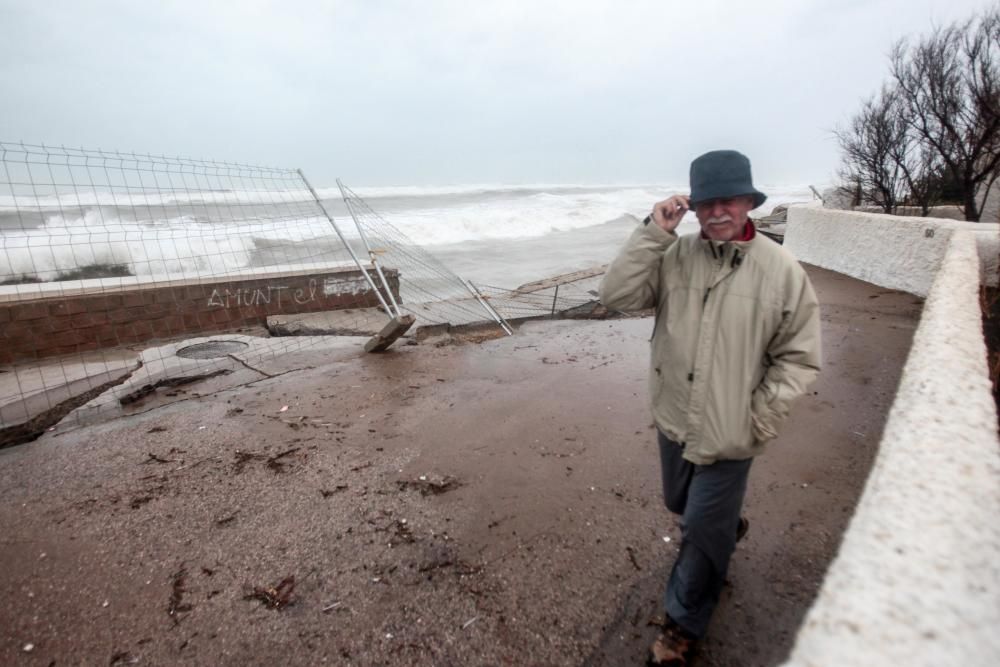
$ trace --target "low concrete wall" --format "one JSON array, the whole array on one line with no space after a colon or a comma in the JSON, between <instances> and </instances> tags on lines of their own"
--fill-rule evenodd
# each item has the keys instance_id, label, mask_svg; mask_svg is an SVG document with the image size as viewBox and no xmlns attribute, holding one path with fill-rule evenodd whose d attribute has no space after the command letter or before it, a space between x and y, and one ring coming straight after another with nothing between
<instances>
[{"instance_id":1,"label":"low concrete wall","mask_svg":"<svg viewBox=\"0 0 1000 667\"><path fill-rule=\"evenodd\" d=\"M801 261L838 272L885 287L904 291L921 296L927 296L953 233L963 231L972 233L975 237L982 268L980 278L988 284L997 285L998 259L1000 252L1000 224L958 222L940 219L905 217L881 214L803 207L789 207L784 245Z\"/></svg>"},{"instance_id":2,"label":"low concrete wall","mask_svg":"<svg viewBox=\"0 0 1000 667\"><path fill-rule=\"evenodd\" d=\"M328 268L322 271L259 271L253 274L218 277L213 279L142 282L135 278L127 279L73 281L69 286L51 283L0 288L0 364L4 364L164 339L185 335L234 330L246 326L264 325L268 315L312 312L348 308L375 307L380 303L358 268ZM398 272L386 269L386 277L398 297Z\"/></svg>"},{"instance_id":3,"label":"low concrete wall","mask_svg":"<svg viewBox=\"0 0 1000 667\"><path fill-rule=\"evenodd\" d=\"M997 415L988 380L978 292L980 272L975 234L957 230L950 237L927 301L871 473L836 558L831 565L817 599L803 623L787 667L830 665L1000 665L1000 501L1000 444L997 437ZM884 275L884 268L873 267L868 272Z\"/></svg>"},{"instance_id":4,"label":"low concrete wall","mask_svg":"<svg viewBox=\"0 0 1000 667\"><path fill-rule=\"evenodd\" d=\"M984 197L983 187L977 194L977 200L983 202L983 206L980 219L983 222L1000 222L1000 180L993 183L988 195Z\"/></svg>"},{"instance_id":5,"label":"low concrete wall","mask_svg":"<svg viewBox=\"0 0 1000 667\"><path fill-rule=\"evenodd\" d=\"M940 219L947 219L955 221L965 221L965 213L963 207L956 205L943 205L930 207L927 216L923 216L923 211L920 207L908 206L898 206L893 215L911 217L926 217ZM881 213L885 212L879 207L863 206L850 209L856 212L873 213Z\"/></svg>"}]
</instances>

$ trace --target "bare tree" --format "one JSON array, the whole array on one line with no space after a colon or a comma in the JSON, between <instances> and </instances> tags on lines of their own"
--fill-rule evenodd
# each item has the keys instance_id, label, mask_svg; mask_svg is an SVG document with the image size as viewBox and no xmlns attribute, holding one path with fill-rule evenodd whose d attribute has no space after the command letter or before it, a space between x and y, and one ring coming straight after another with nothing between
<instances>
[{"instance_id":1,"label":"bare tree","mask_svg":"<svg viewBox=\"0 0 1000 667\"><path fill-rule=\"evenodd\" d=\"M933 203L939 199L942 193L942 182L940 176L942 165L940 158L931 146L919 140L911 128L907 127L904 138L895 145L892 152L892 159L900 168L908 193L903 203L921 208L921 216L927 216ZM907 123L905 116L901 114L897 119L902 123Z\"/></svg>"},{"instance_id":2,"label":"bare tree","mask_svg":"<svg viewBox=\"0 0 1000 667\"><path fill-rule=\"evenodd\" d=\"M907 120L903 117L906 109L899 102L899 98L891 87L885 85L879 95L868 99L847 127L834 132L841 149L843 162L840 174L843 181L860 192L860 198L881 207L885 213L894 213L909 189L909 181L918 177L918 165L912 158L914 144Z\"/></svg>"},{"instance_id":3,"label":"bare tree","mask_svg":"<svg viewBox=\"0 0 1000 667\"><path fill-rule=\"evenodd\" d=\"M895 91L906 110L903 115L922 145L922 159L940 160L942 166L960 186L966 220L979 221L983 202L977 201L977 190L994 182L1000 172L1000 7L996 7L971 20L936 29L930 35L915 42L902 40L894 46L890 58Z\"/></svg>"}]
</instances>

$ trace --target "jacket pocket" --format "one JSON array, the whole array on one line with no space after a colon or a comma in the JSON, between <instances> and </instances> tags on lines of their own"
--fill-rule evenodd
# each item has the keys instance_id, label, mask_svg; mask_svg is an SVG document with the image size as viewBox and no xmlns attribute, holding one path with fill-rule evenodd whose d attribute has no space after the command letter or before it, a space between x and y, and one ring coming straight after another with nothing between
<instances>
[{"instance_id":1,"label":"jacket pocket","mask_svg":"<svg viewBox=\"0 0 1000 667\"><path fill-rule=\"evenodd\" d=\"M777 437L778 415L770 406L767 394L766 385L762 383L753 393L751 399L751 431L755 442L762 443Z\"/></svg>"}]
</instances>

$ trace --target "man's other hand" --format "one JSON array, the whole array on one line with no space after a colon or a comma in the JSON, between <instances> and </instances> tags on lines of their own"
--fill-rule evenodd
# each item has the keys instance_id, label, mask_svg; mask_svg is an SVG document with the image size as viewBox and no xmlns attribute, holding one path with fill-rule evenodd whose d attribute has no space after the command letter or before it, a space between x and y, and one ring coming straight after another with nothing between
<instances>
[{"instance_id":1,"label":"man's other hand","mask_svg":"<svg viewBox=\"0 0 1000 667\"><path fill-rule=\"evenodd\" d=\"M660 228L669 233L673 232L680 222L685 213L690 209L690 200L688 196L684 195L675 195L663 201L656 203L653 208L652 219Z\"/></svg>"}]
</instances>

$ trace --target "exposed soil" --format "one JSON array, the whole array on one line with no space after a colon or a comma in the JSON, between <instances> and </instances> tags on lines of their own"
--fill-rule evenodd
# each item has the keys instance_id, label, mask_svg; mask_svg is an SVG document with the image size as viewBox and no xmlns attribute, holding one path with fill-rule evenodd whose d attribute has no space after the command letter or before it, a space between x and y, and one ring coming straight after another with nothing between
<instances>
[{"instance_id":1,"label":"exposed soil","mask_svg":"<svg viewBox=\"0 0 1000 667\"><path fill-rule=\"evenodd\" d=\"M0 596L0 664L244 664L640 665L655 629L662 587L680 538L675 521L662 506L655 440L645 400L650 319L534 323L511 337L470 345L398 345L388 352L331 364L318 355L309 368L77 430L0 451ZM810 395L799 401L780 439L753 465L746 509L752 527L734 557L728 586L700 654L700 665L773 665L785 658L864 484L920 311L920 299L810 268L823 307L824 371Z\"/></svg>"}]
</instances>

